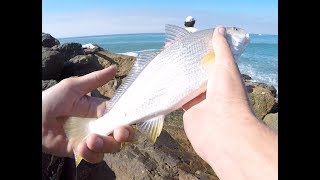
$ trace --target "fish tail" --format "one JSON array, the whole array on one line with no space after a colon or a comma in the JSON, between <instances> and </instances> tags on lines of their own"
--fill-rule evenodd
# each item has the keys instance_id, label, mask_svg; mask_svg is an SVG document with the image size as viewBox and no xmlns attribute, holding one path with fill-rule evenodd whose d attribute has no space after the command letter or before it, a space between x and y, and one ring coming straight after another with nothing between
<instances>
[{"instance_id":1,"label":"fish tail","mask_svg":"<svg viewBox=\"0 0 320 180\"><path fill-rule=\"evenodd\" d=\"M64 129L67 137L68 137L69 142L71 142L72 147L74 151L76 165L77 167L83 158L79 155L78 155L76 151L75 151L80 142L88 136L90 132L89 129L89 124L91 121L97 119L95 118L87 118L75 117L71 117L67 119L64 125Z\"/></svg>"}]
</instances>

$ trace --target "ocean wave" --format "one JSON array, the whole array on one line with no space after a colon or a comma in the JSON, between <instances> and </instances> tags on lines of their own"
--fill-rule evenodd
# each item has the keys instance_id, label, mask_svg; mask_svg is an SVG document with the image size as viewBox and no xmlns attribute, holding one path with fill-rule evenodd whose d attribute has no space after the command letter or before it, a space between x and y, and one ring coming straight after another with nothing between
<instances>
[{"instance_id":1,"label":"ocean wave","mask_svg":"<svg viewBox=\"0 0 320 180\"><path fill-rule=\"evenodd\" d=\"M137 57L138 55L139 54L143 52L153 52L159 50L157 49L146 49L144 50L134 51L122 53L117 53L120 54L131 56Z\"/></svg>"},{"instance_id":2,"label":"ocean wave","mask_svg":"<svg viewBox=\"0 0 320 180\"><path fill-rule=\"evenodd\" d=\"M239 69L242 74L246 74L250 76L251 77L253 81L264 83L274 86L278 92L278 75L274 73L269 73L263 72L263 73L257 69L252 67L251 65L245 64L247 65L241 64L239 64Z\"/></svg>"},{"instance_id":3,"label":"ocean wave","mask_svg":"<svg viewBox=\"0 0 320 180\"><path fill-rule=\"evenodd\" d=\"M128 52L124 53L117 53L120 54L130 56L136 57L139 55L137 53L133 52Z\"/></svg>"}]
</instances>

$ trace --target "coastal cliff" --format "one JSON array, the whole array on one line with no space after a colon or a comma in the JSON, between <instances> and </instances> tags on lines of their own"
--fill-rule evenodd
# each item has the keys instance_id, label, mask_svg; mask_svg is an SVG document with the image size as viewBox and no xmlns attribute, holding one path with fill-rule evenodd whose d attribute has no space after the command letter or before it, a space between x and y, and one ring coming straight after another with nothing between
<instances>
[{"instance_id":1,"label":"coastal cliff","mask_svg":"<svg viewBox=\"0 0 320 180\"><path fill-rule=\"evenodd\" d=\"M105 154L104 161L97 164L91 164L84 161L78 166L78 179L186 179L218 179L212 168L197 155L194 151L184 132L182 118L183 110L179 109L166 116L164 128L154 146L136 130L136 141L130 143L126 143L119 152L110 154ZM131 56L116 54L109 52L98 46L93 49L83 49L81 44L77 43L70 43L60 44L60 42L49 34L42 33L42 90L50 88L63 79L74 76L81 76L97 70L100 70L114 64L118 65L118 71L115 77L111 81L91 92L91 96L99 97L109 99L114 95L114 92L124 80L137 58ZM270 127L276 130L278 129L278 108L277 91L273 86L262 83L256 82L247 75L243 74L243 80L246 86L252 108L259 119ZM48 154L42 153L42 179L70 179L74 178L75 169L73 159L56 157Z\"/></svg>"}]
</instances>

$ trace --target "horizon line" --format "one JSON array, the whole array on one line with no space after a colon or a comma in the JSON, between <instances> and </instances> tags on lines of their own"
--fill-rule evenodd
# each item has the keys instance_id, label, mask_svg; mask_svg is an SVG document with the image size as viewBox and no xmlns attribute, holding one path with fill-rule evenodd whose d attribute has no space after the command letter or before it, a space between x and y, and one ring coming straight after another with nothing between
<instances>
[{"instance_id":1,"label":"horizon line","mask_svg":"<svg viewBox=\"0 0 320 180\"><path fill-rule=\"evenodd\" d=\"M165 34L165 32L142 32L140 33L120 33L110 34L106 34L90 35L77 36L61 37L55 37L56 39L60 39L75 38L83 38L90 37L105 36L121 35L128 35L143 34ZM273 34L257 33L248 33L250 34L261 35L259 34L264 35L274 35L278 36L278 34ZM48 33L46 34L50 34L50 35L52 34Z\"/></svg>"}]
</instances>

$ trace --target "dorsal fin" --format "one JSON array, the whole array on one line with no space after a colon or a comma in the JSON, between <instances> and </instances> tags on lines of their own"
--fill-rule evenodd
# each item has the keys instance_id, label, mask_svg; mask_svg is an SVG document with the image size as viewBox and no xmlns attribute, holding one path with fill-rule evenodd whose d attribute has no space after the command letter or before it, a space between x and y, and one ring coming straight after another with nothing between
<instances>
[{"instance_id":1,"label":"dorsal fin","mask_svg":"<svg viewBox=\"0 0 320 180\"><path fill-rule=\"evenodd\" d=\"M171 44L180 39L183 37L184 37L191 34L192 33L183 28L175 25L167 24L165 26L165 38L166 36L165 44L165 48L166 48Z\"/></svg>"},{"instance_id":2,"label":"dorsal fin","mask_svg":"<svg viewBox=\"0 0 320 180\"><path fill-rule=\"evenodd\" d=\"M125 76L125 81L121 83L121 84L115 92L114 95L108 103L107 102L106 112L108 112L120 98L123 94L130 86L143 70L154 58L156 56L159 54L159 51L155 51L151 52L143 52L139 54L138 55L136 61L126 77Z\"/></svg>"}]
</instances>

